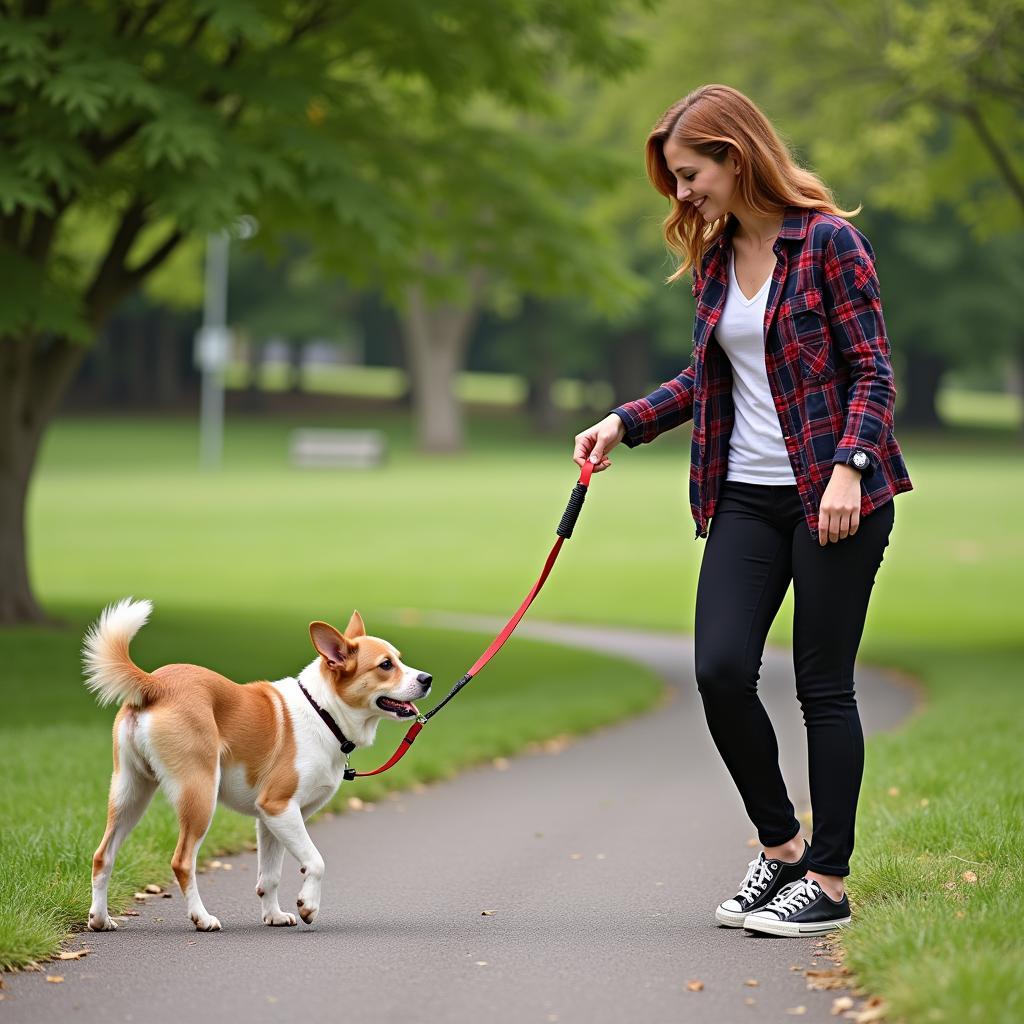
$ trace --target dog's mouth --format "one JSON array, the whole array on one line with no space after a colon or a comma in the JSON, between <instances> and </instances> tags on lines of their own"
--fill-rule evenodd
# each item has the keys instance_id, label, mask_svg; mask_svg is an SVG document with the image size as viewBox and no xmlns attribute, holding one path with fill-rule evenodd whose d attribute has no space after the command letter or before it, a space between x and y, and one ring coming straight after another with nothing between
<instances>
[{"instance_id":1,"label":"dog's mouth","mask_svg":"<svg viewBox=\"0 0 1024 1024\"><path fill-rule=\"evenodd\" d=\"M399 701L383 695L376 699L376 706L386 712L394 715L400 718L405 718L418 715L418 710L412 702L404 701Z\"/></svg>"}]
</instances>

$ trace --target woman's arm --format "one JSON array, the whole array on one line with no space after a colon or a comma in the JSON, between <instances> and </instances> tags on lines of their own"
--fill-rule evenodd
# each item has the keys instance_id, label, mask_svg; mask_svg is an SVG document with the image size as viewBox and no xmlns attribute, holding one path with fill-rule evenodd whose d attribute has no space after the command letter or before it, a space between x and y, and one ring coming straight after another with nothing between
<instances>
[{"instance_id":1,"label":"woman's arm","mask_svg":"<svg viewBox=\"0 0 1024 1024\"><path fill-rule=\"evenodd\" d=\"M851 381L844 433L833 458L833 463L857 466L866 477L876 470L880 457L880 450L892 428L896 392L890 358L890 347L882 312L879 285L871 246L852 225L845 224L836 230L825 249L824 281L828 299L826 306L831 333L851 371ZM869 462L862 469L853 458L857 451L866 452Z\"/></svg>"},{"instance_id":2,"label":"woman's arm","mask_svg":"<svg viewBox=\"0 0 1024 1024\"><path fill-rule=\"evenodd\" d=\"M625 430L623 441L629 448L652 441L661 433L685 422L692 417L695 374L695 361L691 359L691 364L684 371L643 398L622 405L612 410L623 422Z\"/></svg>"}]
</instances>

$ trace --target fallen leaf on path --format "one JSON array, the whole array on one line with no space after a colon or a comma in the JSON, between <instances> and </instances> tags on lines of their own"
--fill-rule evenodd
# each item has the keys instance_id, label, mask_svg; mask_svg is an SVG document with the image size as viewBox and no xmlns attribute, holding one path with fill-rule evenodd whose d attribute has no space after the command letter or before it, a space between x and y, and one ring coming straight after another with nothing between
<instances>
[{"instance_id":1,"label":"fallen leaf on path","mask_svg":"<svg viewBox=\"0 0 1024 1024\"><path fill-rule=\"evenodd\" d=\"M47 975L45 980L50 983L63 983L65 979L63 976Z\"/></svg>"},{"instance_id":2,"label":"fallen leaf on path","mask_svg":"<svg viewBox=\"0 0 1024 1024\"><path fill-rule=\"evenodd\" d=\"M870 1007L856 1014L853 1019L859 1024L873 1024L884 1019L888 1008L883 1004Z\"/></svg>"},{"instance_id":3,"label":"fallen leaf on path","mask_svg":"<svg viewBox=\"0 0 1024 1024\"><path fill-rule=\"evenodd\" d=\"M807 971L807 990L817 990L821 991L848 988L850 983L845 969L826 971Z\"/></svg>"},{"instance_id":4,"label":"fallen leaf on path","mask_svg":"<svg viewBox=\"0 0 1024 1024\"><path fill-rule=\"evenodd\" d=\"M92 951L89 949L80 949L82 950L68 951L64 951L59 954L58 959L63 961L78 960L88 955Z\"/></svg>"},{"instance_id":5,"label":"fallen leaf on path","mask_svg":"<svg viewBox=\"0 0 1024 1024\"><path fill-rule=\"evenodd\" d=\"M751 978L746 980L744 984L747 986L754 987L759 985L758 979Z\"/></svg>"},{"instance_id":6,"label":"fallen leaf on path","mask_svg":"<svg viewBox=\"0 0 1024 1024\"><path fill-rule=\"evenodd\" d=\"M701 991L704 987L704 983L699 980L693 980L686 983L687 990L695 992Z\"/></svg>"},{"instance_id":7,"label":"fallen leaf on path","mask_svg":"<svg viewBox=\"0 0 1024 1024\"><path fill-rule=\"evenodd\" d=\"M496 912L491 910L485 910L481 912L481 916L494 916Z\"/></svg>"},{"instance_id":8,"label":"fallen leaf on path","mask_svg":"<svg viewBox=\"0 0 1024 1024\"><path fill-rule=\"evenodd\" d=\"M792 971L802 971L803 969L802 965L795 964L791 964L789 968L791 972Z\"/></svg>"},{"instance_id":9,"label":"fallen leaf on path","mask_svg":"<svg viewBox=\"0 0 1024 1024\"><path fill-rule=\"evenodd\" d=\"M357 811L363 809L364 805L363 801L357 797L350 797L347 802L347 807L351 810Z\"/></svg>"},{"instance_id":10,"label":"fallen leaf on path","mask_svg":"<svg viewBox=\"0 0 1024 1024\"><path fill-rule=\"evenodd\" d=\"M795 1007L787 1008L786 1013L793 1015L802 1015L806 1014L807 1010L806 1006L801 1005Z\"/></svg>"},{"instance_id":11,"label":"fallen leaf on path","mask_svg":"<svg viewBox=\"0 0 1024 1024\"><path fill-rule=\"evenodd\" d=\"M145 886L143 891L148 894L160 894L164 891L162 887L158 885L152 883Z\"/></svg>"},{"instance_id":12,"label":"fallen leaf on path","mask_svg":"<svg viewBox=\"0 0 1024 1024\"><path fill-rule=\"evenodd\" d=\"M121 917L137 917L141 916L139 912L134 910L129 909L124 911Z\"/></svg>"},{"instance_id":13,"label":"fallen leaf on path","mask_svg":"<svg viewBox=\"0 0 1024 1024\"><path fill-rule=\"evenodd\" d=\"M148 894L144 892L135 892L133 895L133 899L137 902L144 903L148 900Z\"/></svg>"},{"instance_id":14,"label":"fallen leaf on path","mask_svg":"<svg viewBox=\"0 0 1024 1024\"><path fill-rule=\"evenodd\" d=\"M838 1015L843 1012L852 1008L855 1004L853 999L847 995L833 1000L831 1011L832 1015Z\"/></svg>"},{"instance_id":15,"label":"fallen leaf on path","mask_svg":"<svg viewBox=\"0 0 1024 1024\"><path fill-rule=\"evenodd\" d=\"M756 1000L751 997L747 997L744 999L744 1003L751 1006L756 1004Z\"/></svg>"},{"instance_id":16,"label":"fallen leaf on path","mask_svg":"<svg viewBox=\"0 0 1024 1024\"><path fill-rule=\"evenodd\" d=\"M499 771L507 771L510 764L507 758L501 757L493 759L492 764L495 769Z\"/></svg>"},{"instance_id":17,"label":"fallen leaf on path","mask_svg":"<svg viewBox=\"0 0 1024 1024\"><path fill-rule=\"evenodd\" d=\"M746 841L746 845L749 847L756 847L760 845L759 840L755 838L751 838Z\"/></svg>"},{"instance_id":18,"label":"fallen leaf on path","mask_svg":"<svg viewBox=\"0 0 1024 1024\"><path fill-rule=\"evenodd\" d=\"M583 854L579 853L570 853L570 859L579 860L583 858Z\"/></svg>"},{"instance_id":19,"label":"fallen leaf on path","mask_svg":"<svg viewBox=\"0 0 1024 1024\"><path fill-rule=\"evenodd\" d=\"M489 962L485 961L478 961L474 963L478 966L487 966Z\"/></svg>"}]
</instances>

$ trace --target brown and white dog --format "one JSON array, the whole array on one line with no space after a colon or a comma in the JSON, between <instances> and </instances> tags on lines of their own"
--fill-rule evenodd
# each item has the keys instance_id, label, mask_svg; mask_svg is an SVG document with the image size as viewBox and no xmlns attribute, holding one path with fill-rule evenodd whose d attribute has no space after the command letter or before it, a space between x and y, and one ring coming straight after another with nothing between
<instances>
[{"instance_id":1,"label":"brown and white dog","mask_svg":"<svg viewBox=\"0 0 1024 1024\"><path fill-rule=\"evenodd\" d=\"M117 928L108 913L107 890L117 851L146 809L159 784L179 817L180 833L171 864L197 930L220 930L220 921L205 909L197 888L196 858L219 798L229 807L257 818L258 883L265 925L296 925L295 916L280 909L278 892L285 849L297 859L304 879L296 905L303 920L311 924L319 911L324 863L303 822L332 798L342 780L348 757L301 687L333 718L346 738L359 747L371 745L381 718L406 719L419 713L411 700L428 694L432 676L402 664L399 650L383 639L367 636L359 612L354 612L344 634L322 621L310 624L310 636L319 656L295 677L240 685L207 668L188 664L169 664L150 673L136 666L129 654L129 642L148 619L151 602L126 599L107 608L85 638L83 652L87 685L103 704L121 702L113 727L113 764L106 831L93 859L92 898L88 927L95 931Z\"/></svg>"}]
</instances>

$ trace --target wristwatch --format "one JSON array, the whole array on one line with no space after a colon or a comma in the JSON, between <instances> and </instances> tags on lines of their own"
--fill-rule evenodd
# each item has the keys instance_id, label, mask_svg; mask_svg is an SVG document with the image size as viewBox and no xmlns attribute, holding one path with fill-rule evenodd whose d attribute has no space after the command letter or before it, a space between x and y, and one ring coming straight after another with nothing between
<instances>
[{"instance_id":1,"label":"wristwatch","mask_svg":"<svg viewBox=\"0 0 1024 1024\"><path fill-rule=\"evenodd\" d=\"M865 451L859 449L854 451L850 458L851 465L860 471L866 470L870 463L869 457Z\"/></svg>"}]
</instances>

